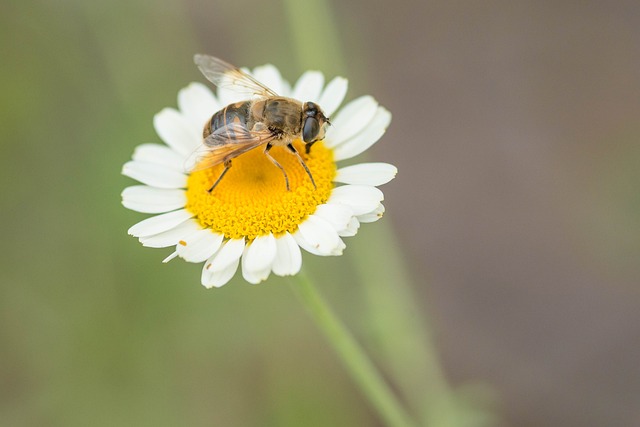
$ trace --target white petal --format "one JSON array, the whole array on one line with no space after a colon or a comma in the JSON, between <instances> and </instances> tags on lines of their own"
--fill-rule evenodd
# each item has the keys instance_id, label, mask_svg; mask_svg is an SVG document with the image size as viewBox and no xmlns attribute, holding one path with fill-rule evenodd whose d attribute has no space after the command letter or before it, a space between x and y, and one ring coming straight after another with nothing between
<instances>
[{"instance_id":1,"label":"white petal","mask_svg":"<svg viewBox=\"0 0 640 427\"><path fill-rule=\"evenodd\" d=\"M296 275L300 271L302 262L301 252L298 245L293 237L286 231L285 234L276 239L276 247L277 253L272 266L273 273L280 276Z\"/></svg>"},{"instance_id":2,"label":"white petal","mask_svg":"<svg viewBox=\"0 0 640 427\"><path fill-rule=\"evenodd\" d=\"M326 115L329 117L336 111L342 102L346 94L348 86L348 80L342 77L335 77L326 87L319 99L318 103L321 107Z\"/></svg>"},{"instance_id":3,"label":"white petal","mask_svg":"<svg viewBox=\"0 0 640 427\"><path fill-rule=\"evenodd\" d=\"M209 258L219 249L223 239L222 235L214 232L210 229L203 229L179 241L176 246L176 250L179 256L189 262L197 263L205 261Z\"/></svg>"},{"instance_id":4,"label":"white petal","mask_svg":"<svg viewBox=\"0 0 640 427\"><path fill-rule=\"evenodd\" d=\"M301 248L314 255L323 256L328 256L322 253L316 249L313 245L304 238L298 229L292 236L296 242Z\"/></svg>"},{"instance_id":5,"label":"white petal","mask_svg":"<svg viewBox=\"0 0 640 427\"><path fill-rule=\"evenodd\" d=\"M314 215L310 215L307 219L298 226L298 231L305 242L317 253L321 255L341 255L345 246L333 226L323 219ZM304 249L308 248L301 245Z\"/></svg>"},{"instance_id":6,"label":"white petal","mask_svg":"<svg viewBox=\"0 0 640 427\"><path fill-rule=\"evenodd\" d=\"M178 153L185 157L189 155L202 142L202 129L198 129L180 113L176 109L166 108L154 116L154 126L157 133L163 141Z\"/></svg>"},{"instance_id":7,"label":"white petal","mask_svg":"<svg viewBox=\"0 0 640 427\"><path fill-rule=\"evenodd\" d=\"M314 215L323 219L333 226L338 233L347 229L350 221L353 217L353 211L348 206L341 204L334 203L328 204L319 205L314 213Z\"/></svg>"},{"instance_id":8,"label":"white petal","mask_svg":"<svg viewBox=\"0 0 640 427\"><path fill-rule=\"evenodd\" d=\"M143 246L148 247L158 248L174 246L181 240L188 238L189 236L202 228L196 220L189 220L167 231L153 235L140 237L139 240Z\"/></svg>"},{"instance_id":9,"label":"white petal","mask_svg":"<svg viewBox=\"0 0 640 427\"><path fill-rule=\"evenodd\" d=\"M145 213L162 213L175 210L185 206L186 202L186 194L184 190L170 189L162 189L146 186L133 186L125 188L122 194L122 204L129 209Z\"/></svg>"},{"instance_id":10,"label":"white petal","mask_svg":"<svg viewBox=\"0 0 640 427\"><path fill-rule=\"evenodd\" d=\"M128 234L137 237L150 236L170 230L194 216L194 214L184 209L167 213L148 218L134 225L128 230Z\"/></svg>"},{"instance_id":11,"label":"white petal","mask_svg":"<svg viewBox=\"0 0 640 427\"><path fill-rule=\"evenodd\" d=\"M380 204L373 211L362 215L360 215L357 217L360 222L365 223L369 223L374 222L380 219L383 215L385 211L384 205Z\"/></svg>"},{"instance_id":12,"label":"white petal","mask_svg":"<svg viewBox=\"0 0 640 427\"><path fill-rule=\"evenodd\" d=\"M360 226L360 222L357 217L352 217L349 222L349 223L345 229L338 232L339 236L344 237L348 237L355 236Z\"/></svg>"},{"instance_id":13,"label":"white petal","mask_svg":"<svg viewBox=\"0 0 640 427\"><path fill-rule=\"evenodd\" d=\"M246 265L244 261L244 256L242 259L241 268L242 274L244 279L251 284L257 284L267 279L265 277L261 277L246 269ZM268 277L268 273L267 271L267 275Z\"/></svg>"},{"instance_id":14,"label":"white petal","mask_svg":"<svg viewBox=\"0 0 640 427\"><path fill-rule=\"evenodd\" d=\"M366 128L352 138L344 142L339 146L334 149L334 154L336 161L344 160L355 156L363 152L376 143L385 132L391 120L391 113L382 107L379 107L374 117Z\"/></svg>"},{"instance_id":15,"label":"white petal","mask_svg":"<svg viewBox=\"0 0 640 427\"><path fill-rule=\"evenodd\" d=\"M213 287L218 288L227 284L233 277L238 269L238 264L240 264L240 257L234 263L219 271L210 271L212 264L205 262L202 268L202 276L200 280L205 288L210 289Z\"/></svg>"},{"instance_id":16,"label":"white petal","mask_svg":"<svg viewBox=\"0 0 640 427\"><path fill-rule=\"evenodd\" d=\"M226 284L236 273L240 261L239 258L223 269L218 271L211 271L212 264L208 261L204 263L201 279L201 284L207 288L216 287L220 287Z\"/></svg>"},{"instance_id":17,"label":"white petal","mask_svg":"<svg viewBox=\"0 0 640 427\"><path fill-rule=\"evenodd\" d=\"M185 118L191 122L196 128L202 128L208 119L216 112L222 108L208 87L200 83L194 82L180 90L178 96L178 105Z\"/></svg>"},{"instance_id":18,"label":"white petal","mask_svg":"<svg viewBox=\"0 0 640 427\"><path fill-rule=\"evenodd\" d=\"M367 127L374 117L378 107L378 102L372 97L367 95L356 99L348 104L338 112L335 118L331 120L332 124L327 131L325 143L328 147L335 147L347 140L362 132Z\"/></svg>"},{"instance_id":19,"label":"white petal","mask_svg":"<svg viewBox=\"0 0 640 427\"><path fill-rule=\"evenodd\" d=\"M384 198L383 193L375 187L356 185L343 185L335 188L329 198L328 203L336 203L343 204L350 207L355 215L361 215L373 211Z\"/></svg>"},{"instance_id":20,"label":"white petal","mask_svg":"<svg viewBox=\"0 0 640 427\"><path fill-rule=\"evenodd\" d=\"M383 163L362 163L338 169L334 182L349 184L355 184L373 186L377 186L382 185L392 180L397 175L397 168L391 164Z\"/></svg>"},{"instance_id":21,"label":"white petal","mask_svg":"<svg viewBox=\"0 0 640 427\"><path fill-rule=\"evenodd\" d=\"M225 284L232 278L236 271L242 254L245 247L245 241L243 237L242 239L231 239L224 243L220 250L209 259L204 265L202 275L202 284L206 287L219 287Z\"/></svg>"},{"instance_id":22,"label":"white petal","mask_svg":"<svg viewBox=\"0 0 640 427\"><path fill-rule=\"evenodd\" d=\"M324 83L324 77L322 73L318 71L307 71L299 78L294 87L293 92L291 97L304 102L310 101L314 102L318 102Z\"/></svg>"},{"instance_id":23,"label":"white petal","mask_svg":"<svg viewBox=\"0 0 640 427\"><path fill-rule=\"evenodd\" d=\"M218 252L211 259L212 266L209 269L213 272L218 272L224 270L238 260L239 260L245 248L245 238L239 239L231 239L224 243Z\"/></svg>"},{"instance_id":24,"label":"white petal","mask_svg":"<svg viewBox=\"0 0 640 427\"><path fill-rule=\"evenodd\" d=\"M287 80L283 79L281 81L281 86L282 88L280 93L279 94L286 97L291 97L292 91L291 85L290 84Z\"/></svg>"},{"instance_id":25,"label":"white petal","mask_svg":"<svg viewBox=\"0 0 640 427\"><path fill-rule=\"evenodd\" d=\"M282 78L280 73L276 67L270 64L266 64L255 68L252 74L258 81L266 86L277 94L282 95L283 91Z\"/></svg>"},{"instance_id":26,"label":"white petal","mask_svg":"<svg viewBox=\"0 0 640 427\"><path fill-rule=\"evenodd\" d=\"M163 166L139 161L129 161L123 165L122 174L145 184L158 188L173 189L182 188L186 187L187 181L187 176L181 173Z\"/></svg>"},{"instance_id":27,"label":"white petal","mask_svg":"<svg viewBox=\"0 0 640 427\"><path fill-rule=\"evenodd\" d=\"M132 157L135 160L158 165L164 166L173 170L181 172L185 172L184 163L184 158L173 150L164 145L148 143L140 145L136 148Z\"/></svg>"},{"instance_id":28,"label":"white petal","mask_svg":"<svg viewBox=\"0 0 640 427\"><path fill-rule=\"evenodd\" d=\"M242 270L243 276L249 283L256 284L266 279L271 271L271 267L276 255L276 246L275 237L271 234L264 236L259 236L249 245L247 245L242 258Z\"/></svg>"}]
</instances>

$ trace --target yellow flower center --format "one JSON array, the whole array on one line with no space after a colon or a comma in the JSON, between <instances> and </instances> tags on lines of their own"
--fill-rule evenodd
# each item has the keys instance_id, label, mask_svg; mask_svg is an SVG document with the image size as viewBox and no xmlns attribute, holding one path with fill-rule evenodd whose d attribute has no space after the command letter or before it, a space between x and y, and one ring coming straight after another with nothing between
<instances>
[{"instance_id":1,"label":"yellow flower center","mask_svg":"<svg viewBox=\"0 0 640 427\"><path fill-rule=\"evenodd\" d=\"M327 201L333 188L332 181L336 173L336 166L333 160L333 151L325 147L321 141L315 143L309 154L304 154L304 144L296 139L294 145L305 161L317 185L315 190L309 177L295 156L285 147L273 147L269 153L284 167L289 179L290 191L287 191L283 173L263 154L263 148L257 148L232 160L232 166L211 193L207 192L225 169L223 164L191 173L188 180L186 208L194 214L201 225L219 233L228 238L240 238L244 236L249 240L271 233L278 235L286 231L293 233L304 219L315 212L317 206Z\"/></svg>"}]
</instances>

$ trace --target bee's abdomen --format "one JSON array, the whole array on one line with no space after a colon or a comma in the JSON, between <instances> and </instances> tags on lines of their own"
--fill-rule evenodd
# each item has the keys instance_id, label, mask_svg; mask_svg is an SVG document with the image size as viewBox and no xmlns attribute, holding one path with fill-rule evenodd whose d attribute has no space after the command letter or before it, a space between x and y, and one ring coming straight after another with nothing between
<instances>
[{"instance_id":1,"label":"bee's abdomen","mask_svg":"<svg viewBox=\"0 0 640 427\"><path fill-rule=\"evenodd\" d=\"M203 133L205 138L210 134L221 128L231 125L238 125L244 128L246 128L250 110L250 101L244 101L232 104L231 104L214 114L206 125Z\"/></svg>"}]
</instances>

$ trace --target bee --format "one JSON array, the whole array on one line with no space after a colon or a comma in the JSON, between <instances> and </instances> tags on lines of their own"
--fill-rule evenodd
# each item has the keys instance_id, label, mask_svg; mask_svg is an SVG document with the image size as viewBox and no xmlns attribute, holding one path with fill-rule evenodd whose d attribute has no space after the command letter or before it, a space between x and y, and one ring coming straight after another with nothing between
<instances>
[{"instance_id":1,"label":"bee","mask_svg":"<svg viewBox=\"0 0 640 427\"><path fill-rule=\"evenodd\" d=\"M309 154L312 144L324 138L326 129L331 123L318 104L311 102L303 102L279 95L242 70L218 58L207 55L197 54L193 59L204 76L217 87L227 87L240 92L252 94L253 98L228 105L212 115L203 129L202 160L196 167L200 170L224 163L224 170L207 192L211 193L230 169L233 159L260 146L264 146L264 155L283 172L287 191L290 191L289 180L284 168L269 152L273 146L285 146L295 156L306 172L315 188L317 188L311 172L292 143L297 139L301 139L305 144L305 153Z\"/></svg>"}]
</instances>

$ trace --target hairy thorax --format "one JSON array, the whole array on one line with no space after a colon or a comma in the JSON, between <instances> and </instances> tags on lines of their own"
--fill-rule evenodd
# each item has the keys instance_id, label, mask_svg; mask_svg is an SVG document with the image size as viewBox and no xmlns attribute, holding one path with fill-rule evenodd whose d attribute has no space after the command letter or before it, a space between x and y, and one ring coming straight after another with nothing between
<instances>
[{"instance_id":1,"label":"hairy thorax","mask_svg":"<svg viewBox=\"0 0 640 427\"><path fill-rule=\"evenodd\" d=\"M252 107L252 115L254 119L270 129L291 136L297 136L301 133L302 110L302 102L293 99L284 97L274 97L256 101Z\"/></svg>"}]
</instances>

